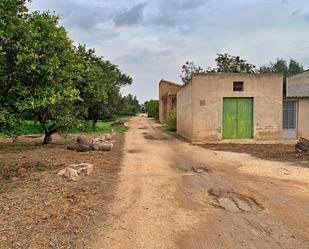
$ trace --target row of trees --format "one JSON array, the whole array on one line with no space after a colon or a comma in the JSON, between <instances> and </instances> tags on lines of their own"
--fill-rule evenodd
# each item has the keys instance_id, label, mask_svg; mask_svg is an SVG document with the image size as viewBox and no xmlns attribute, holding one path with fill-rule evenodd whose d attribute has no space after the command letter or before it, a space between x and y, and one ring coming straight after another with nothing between
<instances>
[{"instance_id":1,"label":"row of trees","mask_svg":"<svg viewBox=\"0 0 309 249\"><path fill-rule=\"evenodd\" d=\"M182 72L180 77L185 85L190 82L194 73L207 73L214 72L235 73L282 73L284 77L284 93L285 95L286 78L293 75L303 72L304 70L303 66L298 62L292 59L289 61L279 58L276 61L260 67L259 68L243 59L238 56L234 56L224 53L226 54L217 54L215 61L217 65L213 68L210 67L205 70L199 66L197 66L191 61L187 61L182 67Z\"/></svg>"},{"instance_id":2,"label":"row of trees","mask_svg":"<svg viewBox=\"0 0 309 249\"><path fill-rule=\"evenodd\" d=\"M25 5L27 0L1 0L0 6L0 131L11 135L18 134L20 124L26 119L33 119L40 123L45 132L44 144L51 142L51 135L56 132L63 131L71 127L81 126L84 120L91 120L94 130L98 120L110 117L117 114L136 114L139 105L137 99L131 95L123 97L120 92L120 87L132 84L132 78L121 71L118 66L96 55L94 49L88 49L83 45L75 46L69 38L65 29L59 25L59 17L46 12L36 12L30 13Z\"/></svg>"}]
</instances>

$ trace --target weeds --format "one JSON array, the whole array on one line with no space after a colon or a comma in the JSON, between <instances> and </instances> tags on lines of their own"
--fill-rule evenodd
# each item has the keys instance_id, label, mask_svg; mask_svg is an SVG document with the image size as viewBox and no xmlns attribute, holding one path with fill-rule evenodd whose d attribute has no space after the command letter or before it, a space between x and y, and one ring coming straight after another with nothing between
<instances>
[{"instance_id":1,"label":"weeds","mask_svg":"<svg viewBox=\"0 0 309 249\"><path fill-rule=\"evenodd\" d=\"M39 163L37 163L30 168L34 171L41 172L48 171L52 171L56 168L55 167L52 163L37 162Z\"/></svg>"},{"instance_id":2,"label":"weeds","mask_svg":"<svg viewBox=\"0 0 309 249\"><path fill-rule=\"evenodd\" d=\"M22 181L18 180L0 180L0 193L4 193L12 190L21 186L22 185Z\"/></svg>"},{"instance_id":3,"label":"weeds","mask_svg":"<svg viewBox=\"0 0 309 249\"><path fill-rule=\"evenodd\" d=\"M43 143L39 142L15 142L11 143L0 143L0 150L6 152L12 153L16 153L33 150L39 147Z\"/></svg>"},{"instance_id":4,"label":"weeds","mask_svg":"<svg viewBox=\"0 0 309 249\"><path fill-rule=\"evenodd\" d=\"M171 129L167 126L158 126L157 128L164 133L168 134L169 135L174 135L177 133L172 129Z\"/></svg>"}]
</instances>

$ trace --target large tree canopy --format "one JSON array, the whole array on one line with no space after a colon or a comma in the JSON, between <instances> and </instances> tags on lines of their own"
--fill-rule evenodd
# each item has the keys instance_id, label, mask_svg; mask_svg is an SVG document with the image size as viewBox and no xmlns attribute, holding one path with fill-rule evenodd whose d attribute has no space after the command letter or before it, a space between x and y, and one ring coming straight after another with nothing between
<instances>
[{"instance_id":1,"label":"large tree canopy","mask_svg":"<svg viewBox=\"0 0 309 249\"><path fill-rule=\"evenodd\" d=\"M66 32L63 28L58 26L58 17L45 13L33 12L26 17L22 26L28 30L21 34L22 39L11 40L12 44L4 47L7 68L4 72L4 78L3 83L5 87L5 98L8 108L21 116L30 116L36 119L42 125L46 136L44 142L49 143L52 134L70 125L75 122L78 111L74 107L74 103L80 99L78 90L74 86L73 79L78 78L79 68L74 59L74 53L72 43L68 38Z\"/></svg>"},{"instance_id":2,"label":"large tree canopy","mask_svg":"<svg viewBox=\"0 0 309 249\"><path fill-rule=\"evenodd\" d=\"M65 130L81 123L81 119L92 120L94 124L100 119L113 114L117 114L115 108L119 99L123 98L120 93L120 87L132 83L132 78L125 74L115 65L101 57L97 57L94 50L88 50L82 45L75 47L63 27L59 26L59 18L47 12L38 12L28 13L23 0L5 0L0 3L1 24L0 31L0 131L8 133L18 133L18 121L28 118L38 120L45 132L44 143L50 143L52 133Z\"/></svg>"},{"instance_id":3,"label":"large tree canopy","mask_svg":"<svg viewBox=\"0 0 309 249\"><path fill-rule=\"evenodd\" d=\"M24 21L27 13L27 9L23 0L4 0L0 2L0 72L0 129L13 136L18 131L18 125L21 121L21 118L15 107L11 105L7 95L12 85L13 74L17 66L14 60L18 52L20 45L23 41L24 37L27 32L27 27Z\"/></svg>"}]
</instances>

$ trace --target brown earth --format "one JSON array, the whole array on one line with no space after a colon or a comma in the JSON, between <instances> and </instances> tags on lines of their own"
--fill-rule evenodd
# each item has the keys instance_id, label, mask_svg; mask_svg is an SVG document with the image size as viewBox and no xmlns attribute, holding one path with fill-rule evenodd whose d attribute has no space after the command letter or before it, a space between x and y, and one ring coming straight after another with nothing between
<instances>
[{"instance_id":1,"label":"brown earth","mask_svg":"<svg viewBox=\"0 0 309 249\"><path fill-rule=\"evenodd\" d=\"M113 137L114 141L114 149L110 152L101 152L95 151L82 153L66 150L66 141L58 137L53 145L47 146L41 146L42 137L22 137L19 142L13 143L7 139L0 141L0 249L13 249L17 248L32 249L57 248L89 248L89 241L96 237L96 231L100 230L108 214L107 206L114 199L114 190L117 185L119 172L122 164L124 134L118 134ZM89 176L84 176L77 182L69 182L56 175L59 170L70 164L78 164L81 163L94 163L94 172Z\"/></svg>"},{"instance_id":2,"label":"brown earth","mask_svg":"<svg viewBox=\"0 0 309 249\"><path fill-rule=\"evenodd\" d=\"M130 120L130 128L125 140L123 168L119 173L120 178L115 200L109 205L110 213L108 219L101 231L100 235L91 247L100 249L105 248L209 248L213 249L220 248L309 248L309 173L309 169L300 164L285 162L277 162L254 157L248 154L219 151L215 151L191 145L173 137L161 133L155 128L156 124L147 118L141 116Z\"/></svg>"},{"instance_id":3,"label":"brown earth","mask_svg":"<svg viewBox=\"0 0 309 249\"><path fill-rule=\"evenodd\" d=\"M210 144L198 145L204 148L220 151L226 151L249 154L255 157L262 159L277 161L282 162L290 162L295 164L299 166L303 165L305 167L309 167L309 154L299 152L295 150L295 144L238 144L232 143L234 144L228 144L224 143L222 144Z\"/></svg>"},{"instance_id":4,"label":"brown earth","mask_svg":"<svg viewBox=\"0 0 309 249\"><path fill-rule=\"evenodd\" d=\"M142 115L129 121L130 130L124 135L117 135L114 151L110 152L89 152L81 154L65 150L65 145L61 143L53 145L49 148L40 146L36 142L28 143L22 139L22 147L6 143L0 143L0 163L14 169L10 171L2 171L4 185L0 194L0 248L124 248L128 249L143 248L163 249L184 248L209 248L213 249L230 248L276 248L297 249L309 249L309 168L304 167L306 158L297 161L292 159L278 160L271 156L265 156L269 151L263 147L257 155L253 147L246 154L244 148L239 147L232 152L222 151L192 145L158 131L156 123ZM77 182L67 182L55 176L55 172L67 164L86 162L95 164L94 174ZM277 147L283 158L286 153ZM19 167L26 168L20 173Z\"/></svg>"}]
</instances>

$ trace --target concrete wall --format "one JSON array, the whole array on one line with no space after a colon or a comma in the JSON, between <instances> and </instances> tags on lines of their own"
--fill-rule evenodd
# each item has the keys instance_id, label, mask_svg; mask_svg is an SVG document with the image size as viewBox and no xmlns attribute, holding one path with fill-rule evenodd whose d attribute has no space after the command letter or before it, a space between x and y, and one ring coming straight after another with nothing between
<instances>
[{"instance_id":1,"label":"concrete wall","mask_svg":"<svg viewBox=\"0 0 309 249\"><path fill-rule=\"evenodd\" d=\"M223 102L223 97L252 97L254 102L254 116L253 120L254 124L254 140L280 140L282 136L282 76L278 74L222 74L210 73L208 74L197 74L193 76L191 88L191 97L192 115L188 109L189 102L185 105L182 103L184 96L188 94L185 87L178 94L178 102L177 115L181 117L177 121L182 122L185 118L182 116L191 114L192 118L190 122L186 120L186 124L178 124L178 127L182 129L178 131L179 135L192 133L189 137L191 141L197 142L212 141L217 141L222 139ZM244 81L244 92L233 92L233 81Z\"/></svg>"},{"instance_id":2,"label":"concrete wall","mask_svg":"<svg viewBox=\"0 0 309 249\"><path fill-rule=\"evenodd\" d=\"M298 101L299 110L298 111L298 137L303 137L309 139L309 98L300 98Z\"/></svg>"},{"instance_id":3,"label":"concrete wall","mask_svg":"<svg viewBox=\"0 0 309 249\"><path fill-rule=\"evenodd\" d=\"M287 97L309 97L309 70L304 72L303 73L292 76L287 79Z\"/></svg>"},{"instance_id":4,"label":"concrete wall","mask_svg":"<svg viewBox=\"0 0 309 249\"><path fill-rule=\"evenodd\" d=\"M161 123L166 123L167 121L168 112L169 112L172 106L172 96L165 98L164 97L169 94L176 95L179 90L180 90L181 86L169 81L161 80L159 84L159 119Z\"/></svg>"},{"instance_id":5,"label":"concrete wall","mask_svg":"<svg viewBox=\"0 0 309 249\"><path fill-rule=\"evenodd\" d=\"M181 90L177 92L177 133L181 135L183 137L189 140L191 140L193 133L193 119L192 92L192 84L190 83L184 86L183 86Z\"/></svg>"}]
</instances>

